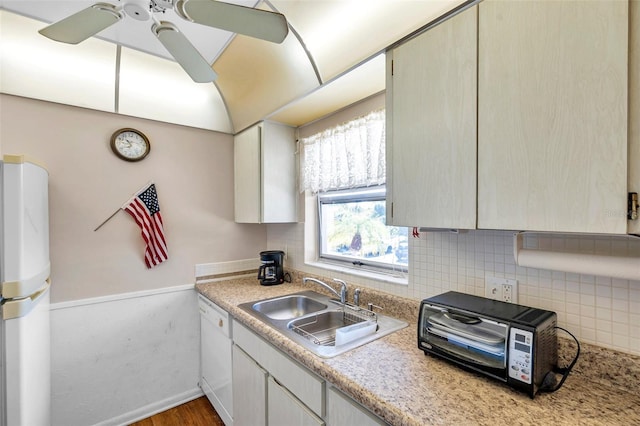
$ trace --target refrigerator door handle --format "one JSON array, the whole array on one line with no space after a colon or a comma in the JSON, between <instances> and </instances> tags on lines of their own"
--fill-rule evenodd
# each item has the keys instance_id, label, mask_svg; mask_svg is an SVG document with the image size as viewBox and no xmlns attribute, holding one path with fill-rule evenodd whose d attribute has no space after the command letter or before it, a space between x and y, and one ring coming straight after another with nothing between
<instances>
[{"instance_id":1,"label":"refrigerator door handle","mask_svg":"<svg viewBox=\"0 0 640 426\"><path fill-rule=\"evenodd\" d=\"M39 302L42 297L44 297L49 290L50 286L50 280L48 277L43 287L39 290L26 298L11 300L5 300L1 308L2 319L7 320L26 316Z\"/></svg>"},{"instance_id":2,"label":"refrigerator door handle","mask_svg":"<svg viewBox=\"0 0 640 426\"><path fill-rule=\"evenodd\" d=\"M0 295L5 299L27 297L36 292L42 287L42 283L50 277L50 263L47 263L43 270L31 277L22 280L2 282L0 289Z\"/></svg>"}]
</instances>

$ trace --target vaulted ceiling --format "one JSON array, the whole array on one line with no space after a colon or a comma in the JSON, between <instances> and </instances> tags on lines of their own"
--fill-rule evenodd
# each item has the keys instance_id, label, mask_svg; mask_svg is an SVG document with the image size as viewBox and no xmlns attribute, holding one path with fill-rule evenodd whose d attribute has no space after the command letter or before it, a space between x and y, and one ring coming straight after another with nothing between
<instances>
[{"instance_id":1,"label":"vaulted ceiling","mask_svg":"<svg viewBox=\"0 0 640 426\"><path fill-rule=\"evenodd\" d=\"M459 0L277 0L257 2L253 0L232 0L227 2L280 12L287 18L290 30L285 42L276 44L185 21L169 9L161 17L177 25L218 74L218 79L212 84L193 83L188 80L181 81L178 93L193 85L194 89L206 92L218 117L206 125L190 124L231 133L237 132L260 120L269 118L297 126L318 118L361 99L384 90L384 52L385 48L463 2ZM151 32L149 23L131 19L123 20L97 34L95 38L105 40L107 47L82 48L90 39L77 46L69 46L53 42L48 44L46 49L72 49L90 56L87 61L113 60L111 53L101 56L99 50L118 45L123 47L118 58L138 67L147 67L145 72L152 80L150 73L161 74L164 67L171 68L172 58ZM61 19L95 3L91 0L0 0L0 8L36 20L30 31ZM176 70L159 89L148 87L166 96L167 87L181 70ZM15 32L4 16L1 36L16 40L8 31ZM119 7L132 3L148 3L148 0L106 0ZM4 93L13 93L5 78L0 87ZM25 41L24 55L41 55L43 51L30 51ZM14 27L25 27L27 21L12 20ZM31 58L32 63L42 63L42 58ZM36 42L43 36L33 35ZM139 114L117 110L121 113ZM64 83L73 85L73 80Z\"/></svg>"}]
</instances>

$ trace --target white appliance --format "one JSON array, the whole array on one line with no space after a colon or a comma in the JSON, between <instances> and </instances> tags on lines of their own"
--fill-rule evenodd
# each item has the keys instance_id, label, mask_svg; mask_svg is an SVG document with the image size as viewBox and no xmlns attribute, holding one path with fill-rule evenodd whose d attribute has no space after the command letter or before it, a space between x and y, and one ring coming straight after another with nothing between
<instances>
[{"instance_id":1,"label":"white appliance","mask_svg":"<svg viewBox=\"0 0 640 426\"><path fill-rule=\"evenodd\" d=\"M5 156L0 163L0 426L45 426L50 424L51 406L49 292L50 282L48 196L48 174L45 169L19 156Z\"/></svg>"},{"instance_id":2,"label":"white appliance","mask_svg":"<svg viewBox=\"0 0 640 426\"><path fill-rule=\"evenodd\" d=\"M232 377L232 344L230 319L228 313L201 295L198 295L198 301L201 318L201 351L200 386L226 426L233 426L233 400Z\"/></svg>"}]
</instances>

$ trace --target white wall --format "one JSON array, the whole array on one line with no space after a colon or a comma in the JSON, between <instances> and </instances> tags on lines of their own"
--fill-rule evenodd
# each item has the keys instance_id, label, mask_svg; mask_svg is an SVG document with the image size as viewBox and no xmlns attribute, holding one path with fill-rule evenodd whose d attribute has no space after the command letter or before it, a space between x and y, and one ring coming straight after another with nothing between
<instances>
[{"instance_id":1,"label":"white wall","mask_svg":"<svg viewBox=\"0 0 640 426\"><path fill-rule=\"evenodd\" d=\"M199 373L199 316L196 294L191 284L173 288L53 304L51 308L52 346L52 426L120 425L127 424L201 395L198 385Z\"/></svg>"},{"instance_id":2,"label":"white wall","mask_svg":"<svg viewBox=\"0 0 640 426\"><path fill-rule=\"evenodd\" d=\"M355 284L418 300L451 290L484 296L484 277L500 277L517 279L519 284L518 303L555 311L558 315L559 325L568 329L581 341L633 354L640 355L640 282L530 268L517 267L513 261L512 231L470 231L465 234L441 233L421 233L420 238L409 238L409 265L408 286L343 274L327 272L323 274L344 279L350 284ZM640 242L626 241L619 237L549 235L537 239L538 247L550 250L620 256L640 257ZM319 269L305 265L302 254L304 245L304 224L268 224L268 248L272 250L287 247L288 254L285 267L317 274Z\"/></svg>"}]
</instances>

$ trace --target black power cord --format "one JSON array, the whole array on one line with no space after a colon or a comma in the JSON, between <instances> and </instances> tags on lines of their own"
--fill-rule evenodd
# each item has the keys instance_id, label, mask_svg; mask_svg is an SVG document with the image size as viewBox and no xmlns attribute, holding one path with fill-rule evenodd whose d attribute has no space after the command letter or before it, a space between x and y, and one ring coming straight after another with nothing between
<instances>
[{"instance_id":1,"label":"black power cord","mask_svg":"<svg viewBox=\"0 0 640 426\"><path fill-rule=\"evenodd\" d=\"M575 365L579 357L581 348L578 339L570 332L563 328L557 326L553 328L564 331L572 337L576 343L577 347L577 351L575 357L567 367L563 367L555 366L554 369L545 376L541 385L537 393L549 393L554 392L561 388L570 373ZM556 385L556 374L563 374L561 379Z\"/></svg>"}]
</instances>

